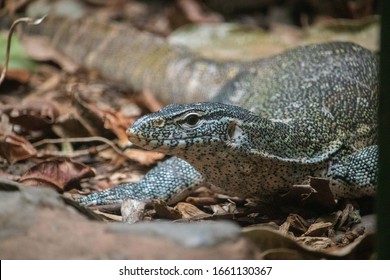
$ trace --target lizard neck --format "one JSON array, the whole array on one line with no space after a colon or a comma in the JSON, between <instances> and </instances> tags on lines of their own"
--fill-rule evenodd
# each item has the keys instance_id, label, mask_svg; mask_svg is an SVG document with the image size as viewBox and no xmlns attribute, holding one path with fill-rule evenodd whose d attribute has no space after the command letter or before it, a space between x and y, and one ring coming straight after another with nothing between
<instances>
[{"instance_id":1,"label":"lizard neck","mask_svg":"<svg viewBox=\"0 0 390 280\"><path fill-rule=\"evenodd\" d=\"M303 184L308 178L308 176L324 176L328 168L328 161L325 160L314 163L306 164L302 162L297 162L277 159L272 155L266 156L262 155L260 156L255 153L249 154L243 149L236 148L232 150L231 146L210 145L208 148L201 151L195 147L190 148L184 153L179 153L179 157L190 163L206 180L212 184L212 190L242 197L247 197L267 199L267 197L271 197L276 193L286 191L294 184Z\"/></svg>"}]
</instances>

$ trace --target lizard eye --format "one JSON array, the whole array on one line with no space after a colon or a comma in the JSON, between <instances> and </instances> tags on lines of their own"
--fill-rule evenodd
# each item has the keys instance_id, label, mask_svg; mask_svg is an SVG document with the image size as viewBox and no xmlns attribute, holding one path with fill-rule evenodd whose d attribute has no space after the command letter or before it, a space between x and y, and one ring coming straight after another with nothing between
<instances>
[{"instance_id":1,"label":"lizard eye","mask_svg":"<svg viewBox=\"0 0 390 280\"><path fill-rule=\"evenodd\" d=\"M191 126L195 126L200 120L200 119L199 115L195 114L189 114L189 115L185 117L184 122L189 125Z\"/></svg>"},{"instance_id":2,"label":"lizard eye","mask_svg":"<svg viewBox=\"0 0 390 280\"><path fill-rule=\"evenodd\" d=\"M201 115L200 115L197 113L189 113L182 118L180 122L182 124L180 124L183 128L187 128L187 129L196 127L197 126L202 122L201 119Z\"/></svg>"}]
</instances>

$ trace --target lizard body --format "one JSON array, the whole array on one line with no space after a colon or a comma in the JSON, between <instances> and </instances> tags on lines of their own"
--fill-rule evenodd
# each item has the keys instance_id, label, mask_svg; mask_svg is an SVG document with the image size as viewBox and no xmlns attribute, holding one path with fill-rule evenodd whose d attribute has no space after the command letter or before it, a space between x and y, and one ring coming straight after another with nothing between
<instances>
[{"instance_id":1,"label":"lizard body","mask_svg":"<svg viewBox=\"0 0 390 280\"><path fill-rule=\"evenodd\" d=\"M160 38L131 29L126 29L118 25L108 26L87 21L76 24L70 21L50 21L49 27L41 26L35 32L47 34L58 48L77 61L81 61L88 67L97 69L105 76L125 83L137 89L149 89L167 103L208 101L212 103L193 103L185 105L171 105L138 121L129 130L129 136L132 142L141 146L175 156L149 173L139 183L121 185L115 188L88 196L79 201L84 204L117 203L128 197L135 199L161 198L171 200L184 190L188 190L206 180L219 190L238 196L265 199L289 188L293 184L301 184L310 176L330 177L332 191L338 197L357 197L375 193L377 165L376 120L378 81L378 64L376 56L371 52L355 44L344 42L319 44L296 48L275 56L250 62L217 62L199 57L186 49L170 45Z\"/></svg>"},{"instance_id":2,"label":"lizard body","mask_svg":"<svg viewBox=\"0 0 390 280\"><path fill-rule=\"evenodd\" d=\"M144 117L137 121L129 131L130 140L139 146L179 157L192 164L213 185L230 194L247 197L264 198L286 190L294 184L301 184L310 176L318 176L331 178L331 190L338 197L355 197L373 194L375 182L376 136L377 71L374 56L368 51L356 45L348 43L329 43L298 48L270 58L266 68L260 68L253 72L246 72L229 82L214 100L231 104L213 103L195 103L184 105L171 105L160 111ZM357 183L357 176L349 178L350 173L341 167L345 167L357 172L362 162L356 159L363 156L363 163L368 163L369 169L360 170L361 180ZM348 158L354 162L345 165L339 163ZM241 105L235 107L232 103Z\"/></svg>"}]
</instances>

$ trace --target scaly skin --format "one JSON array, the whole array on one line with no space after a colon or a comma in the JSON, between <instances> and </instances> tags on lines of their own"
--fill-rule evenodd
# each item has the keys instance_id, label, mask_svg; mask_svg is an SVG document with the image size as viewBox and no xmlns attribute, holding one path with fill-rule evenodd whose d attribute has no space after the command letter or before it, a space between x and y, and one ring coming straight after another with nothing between
<instances>
[{"instance_id":1,"label":"scaly skin","mask_svg":"<svg viewBox=\"0 0 390 280\"><path fill-rule=\"evenodd\" d=\"M74 22L52 17L33 31L49 36L54 45L76 61L99 71L108 78L122 82L136 89L148 89L166 103L180 102L211 101L216 103L204 104L172 105L137 122L129 132L132 141L146 148L162 151L179 157L165 162L157 169L148 174L138 184L126 184L105 192L94 194L80 200L84 204L118 203L127 197L139 199L161 198L171 200L180 192L196 186L205 179L220 189L231 194L266 199L294 184L300 184L310 176L323 176L331 179L333 192L340 197L355 197L374 193L377 169L376 120L378 81L378 61L373 53L352 43L333 43L314 45L293 49L272 57L251 62L217 62L199 57L184 48L171 46L162 39L121 25L106 25L88 20ZM191 112L199 115L200 124L191 128L191 121L184 117ZM164 174L171 169L170 177Z\"/></svg>"},{"instance_id":2,"label":"scaly skin","mask_svg":"<svg viewBox=\"0 0 390 280\"><path fill-rule=\"evenodd\" d=\"M301 184L311 176L319 176L329 178L331 182L331 189L336 197L358 197L375 194L377 166L376 130L377 86L377 59L372 53L356 45L348 43L321 44L294 49L267 60L267 66L254 72L244 72L228 83L214 101L237 102L240 107L229 104L216 103L195 103L184 105L171 105L155 113L145 116L137 121L128 131L130 140L135 144L147 149L153 150L176 156L191 164L195 169L191 174L200 174L218 190L243 197L250 197L266 201L276 194L285 191L294 184ZM136 188L154 189L153 185L141 183ZM123 186L115 190L119 192L132 186ZM86 203L90 201L88 197L80 202ZM241 107L247 107L250 111Z\"/></svg>"},{"instance_id":3,"label":"scaly skin","mask_svg":"<svg viewBox=\"0 0 390 280\"><path fill-rule=\"evenodd\" d=\"M231 79L243 68L248 69L253 62L218 62L203 58L191 52L185 47L172 46L164 39L148 33L140 31L129 25L117 24L106 24L91 18L76 20L50 15L39 26L27 26L26 32L45 36L50 40L53 46L65 54L77 63L85 67L99 71L104 77L131 87L136 90L149 90L161 101L165 104L191 102L208 100L216 95L224 85L227 79Z\"/></svg>"}]
</instances>

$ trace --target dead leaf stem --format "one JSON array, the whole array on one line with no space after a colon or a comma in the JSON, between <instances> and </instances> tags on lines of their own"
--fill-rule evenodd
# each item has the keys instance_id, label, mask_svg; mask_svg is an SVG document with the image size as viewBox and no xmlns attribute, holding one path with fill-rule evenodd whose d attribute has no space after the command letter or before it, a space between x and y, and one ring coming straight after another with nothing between
<instances>
[{"instance_id":1,"label":"dead leaf stem","mask_svg":"<svg viewBox=\"0 0 390 280\"><path fill-rule=\"evenodd\" d=\"M91 142L95 141L98 142L102 142L110 146L117 154L122 155L123 155L122 151L116 146L114 142L103 137L98 136L94 136L92 137L69 138L53 139L44 139L33 144L34 147L37 147L48 144L53 144L71 142Z\"/></svg>"},{"instance_id":2,"label":"dead leaf stem","mask_svg":"<svg viewBox=\"0 0 390 280\"><path fill-rule=\"evenodd\" d=\"M41 23L44 20L46 16L44 16L38 19L34 19L27 17L20 18L14 21L9 30L7 38L7 43L6 50L4 67L3 68L0 77L0 85L1 85L5 78L8 68L10 53L10 49L12 36L15 29L18 24L22 23L26 23L30 25L37 25Z\"/></svg>"}]
</instances>

